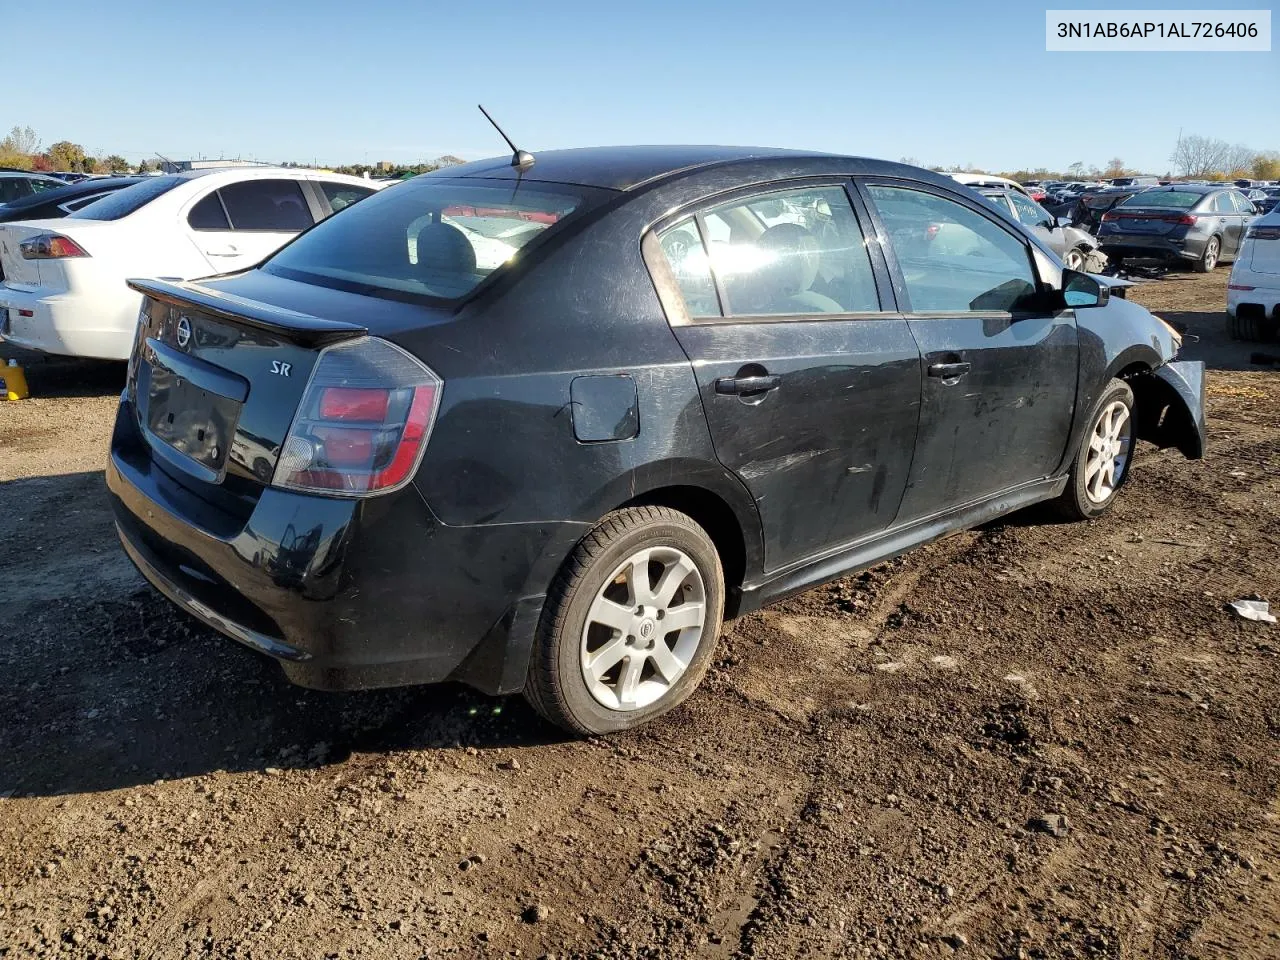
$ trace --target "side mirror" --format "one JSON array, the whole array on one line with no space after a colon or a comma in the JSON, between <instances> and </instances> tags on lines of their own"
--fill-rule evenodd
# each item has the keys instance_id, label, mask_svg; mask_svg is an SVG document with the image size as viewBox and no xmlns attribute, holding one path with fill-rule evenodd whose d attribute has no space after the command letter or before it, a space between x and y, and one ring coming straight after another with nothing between
<instances>
[{"instance_id":1,"label":"side mirror","mask_svg":"<svg viewBox=\"0 0 1280 960\"><path fill-rule=\"evenodd\" d=\"M1100 307L1106 305L1110 298L1110 288L1087 274L1071 269L1064 269L1062 293L1065 306L1069 308L1079 308Z\"/></svg>"}]
</instances>

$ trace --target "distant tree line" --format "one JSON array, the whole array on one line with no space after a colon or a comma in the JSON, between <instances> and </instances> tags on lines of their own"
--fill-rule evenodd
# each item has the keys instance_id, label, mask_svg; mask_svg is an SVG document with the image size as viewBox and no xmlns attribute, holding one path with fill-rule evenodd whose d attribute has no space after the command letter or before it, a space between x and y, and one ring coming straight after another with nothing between
<instances>
[{"instance_id":1,"label":"distant tree line","mask_svg":"<svg viewBox=\"0 0 1280 960\"><path fill-rule=\"evenodd\" d=\"M1280 150L1259 151L1248 146L1193 134L1181 137L1169 159L1171 167L1162 173L1164 177L1215 180L1253 179L1262 180L1280 180ZM1007 171L991 171L969 164L929 167L936 171L949 170L976 173L994 173L1022 182L1029 180L1100 180L1146 173L1160 175L1159 171L1142 171L1129 167L1122 158L1116 157L1108 161L1105 167L1078 161L1063 170L1051 170L1045 167ZM914 159L904 157L901 162L919 165Z\"/></svg>"},{"instance_id":2,"label":"distant tree line","mask_svg":"<svg viewBox=\"0 0 1280 960\"><path fill-rule=\"evenodd\" d=\"M150 173L161 168L158 160L145 160L134 164L119 155L91 155L79 144L64 140L43 147L40 139L31 126L15 126L0 142L0 166L40 172L78 172L102 174ZM445 155L430 162L390 167L361 163L329 168L338 172L362 176L367 172L371 176L409 176L463 163L462 159L452 155ZM288 167L316 166L287 162L280 165Z\"/></svg>"}]
</instances>

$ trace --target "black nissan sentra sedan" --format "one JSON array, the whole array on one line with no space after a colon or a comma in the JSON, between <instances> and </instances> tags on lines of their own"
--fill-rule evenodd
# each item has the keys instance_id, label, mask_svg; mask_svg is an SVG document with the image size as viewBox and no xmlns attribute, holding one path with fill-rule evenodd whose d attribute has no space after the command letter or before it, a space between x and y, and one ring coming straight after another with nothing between
<instances>
[{"instance_id":1,"label":"black nissan sentra sedan","mask_svg":"<svg viewBox=\"0 0 1280 960\"><path fill-rule=\"evenodd\" d=\"M661 714L689 695L707 669L723 620L1041 500L1080 520L1106 513L1127 477L1137 438L1202 456L1202 364L1177 361L1178 334L1138 305L1111 295L1104 280L1070 270L1011 217L952 179L900 164L830 155L726 147L636 147L574 150L457 166L403 183L323 221L252 270L197 282L132 281L146 296L111 446L108 481L120 535L128 555L159 590L197 618L279 661L292 681L315 688L351 689L458 679L494 695L522 690L545 717L578 733L620 731Z\"/></svg>"}]
</instances>

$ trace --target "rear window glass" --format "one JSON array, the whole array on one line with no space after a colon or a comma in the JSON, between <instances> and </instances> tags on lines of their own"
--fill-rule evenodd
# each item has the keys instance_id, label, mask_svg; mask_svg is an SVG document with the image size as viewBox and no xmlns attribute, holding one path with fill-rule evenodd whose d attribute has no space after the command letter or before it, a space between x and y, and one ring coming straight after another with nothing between
<instances>
[{"instance_id":1,"label":"rear window glass","mask_svg":"<svg viewBox=\"0 0 1280 960\"><path fill-rule=\"evenodd\" d=\"M71 214L69 218L106 221L117 220L133 213L148 203L184 182L182 178L175 176L158 176L115 192Z\"/></svg>"},{"instance_id":2,"label":"rear window glass","mask_svg":"<svg viewBox=\"0 0 1280 960\"><path fill-rule=\"evenodd\" d=\"M1191 209L1204 198L1205 194L1180 191L1148 191L1136 195L1125 201L1121 206L1138 207L1161 207L1177 209Z\"/></svg>"},{"instance_id":3,"label":"rear window glass","mask_svg":"<svg viewBox=\"0 0 1280 960\"><path fill-rule=\"evenodd\" d=\"M342 216L326 220L279 252L263 266L268 272L306 282L395 299L455 300L467 295L489 275L514 259L521 250L584 206L587 191L544 183L526 186L513 181L499 186L477 185L457 180L418 178L352 205Z\"/></svg>"}]
</instances>

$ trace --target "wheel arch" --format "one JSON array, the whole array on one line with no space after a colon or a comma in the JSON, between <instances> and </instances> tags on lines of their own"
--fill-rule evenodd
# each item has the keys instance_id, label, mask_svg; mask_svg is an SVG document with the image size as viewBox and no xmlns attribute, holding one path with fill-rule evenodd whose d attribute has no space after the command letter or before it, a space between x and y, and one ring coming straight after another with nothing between
<instances>
[{"instance_id":1,"label":"wheel arch","mask_svg":"<svg viewBox=\"0 0 1280 960\"><path fill-rule=\"evenodd\" d=\"M1195 414L1173 384L1158 373L1162 365L1153 366L1142 361L1133 361L1117 372L1114 376L1128 383L1134 395L1135 412L1134 435L1139 439L1146 440L1161 448L1175 447L1190 459L1199 459L1203 454L1203 434L1196 426Z\"/></svg>"},{"instance_id":2,"label":"wheel arch","mask_svg":"<svg viewBox=\"0 0 1280 960\"><path fill-rule=\"evenodd\" d=\"M716 492L701 486L680 484L655 487L618 505L615 509L639 506L664 506L687 514L706 531L720 555L726 590L726 616L736 615L738 591L746 578L748 570L758 568L759 560L751 548L751 539L739 516L726 500Z\"/></svg>"}]
</instances>

